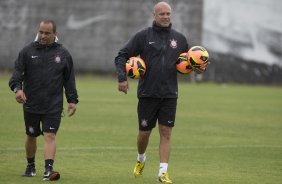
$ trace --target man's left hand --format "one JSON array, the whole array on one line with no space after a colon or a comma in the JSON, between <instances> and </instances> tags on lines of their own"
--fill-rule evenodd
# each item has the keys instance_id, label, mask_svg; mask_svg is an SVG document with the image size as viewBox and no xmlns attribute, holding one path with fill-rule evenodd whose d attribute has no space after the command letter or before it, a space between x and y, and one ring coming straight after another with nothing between
<instances>
[{"instance_id":1,"label":"man's left hand","mask_svg":"<svg viewBox=\"0 0 282 184\"><path fill-rule=\"evenodd\" d=\"M198 74L200 74L206 71L206 68L194 68L194 71Z\"/></svg>"}]
</instances>

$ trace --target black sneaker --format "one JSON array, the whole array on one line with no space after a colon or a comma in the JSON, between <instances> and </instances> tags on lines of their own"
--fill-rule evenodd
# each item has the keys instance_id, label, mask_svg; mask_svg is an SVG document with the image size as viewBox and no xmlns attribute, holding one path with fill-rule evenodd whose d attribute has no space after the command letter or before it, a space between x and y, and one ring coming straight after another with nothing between
<instances>
[{"instance_id":1,"label":"black sneaker","mask_svg":"<svg viewBox=\"0 0 282 184\"><path fill-rule=\"evenodd\" d=\"M35 167L31 166L33 167L27 166L26 170L25 171L22 175L22 176L27 177L33 177L37 174L36 173Z\"/></svg>"},{"instance_id":2,"label":"black sneaker","mask_svg":"<svg viewBox=\"0 0 282 184\"><path fill-rule=\"evenodd\" d=\"M43 180L46 181L52 181L59 180L60 179L60 175L59 172L54 171L50 170L46 170L44 173Z\"/></svg>"}]
</instances>

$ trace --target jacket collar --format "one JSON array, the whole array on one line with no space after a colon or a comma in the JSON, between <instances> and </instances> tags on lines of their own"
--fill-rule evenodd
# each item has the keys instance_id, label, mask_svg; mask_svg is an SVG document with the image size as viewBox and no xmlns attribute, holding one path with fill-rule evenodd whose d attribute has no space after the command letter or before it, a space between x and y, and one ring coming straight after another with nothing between
<instances>
[{"instance_id":1,"label":"jacket collar","mask_svg":"<svg viewBox=\"0 0 282 184\"><path fill-rule=\"evenodd\" d=\"M171 22L170 25L167 27L162 27L157 25L155 21L153 21L153 26L152 24L153 30L154 30L158 32L170 32L172 26Z\"/></svg>"},{"instance_id":2,"label":"jacket collar","mask_svg":"<svg viewBox=\"0 0 282 184\"><path fill-rule=\"evenodd\" d=\"M62 44L59 43L59 40L57 36L55 37L54 42L48 45L44 45L40 44L40 42L38 40L38 33L35 38L34 43L37 49L38 47L39 49L42 48L48 48L55 47Z\"/></svg>"},{"instance_id":3,"label":"jacket collar","mask_svg":"<svg viewBox=\"0 0 282 184\"><path fill-rule=\"evenodd\" d=\"M33 44L34 44L36 48L40 49L45 48L49 48L56 47L62 44L55 42L54 42L51 44L47 45L43 45L38 42L39 41L34 41Z\"/></svg>"}]
</instances>

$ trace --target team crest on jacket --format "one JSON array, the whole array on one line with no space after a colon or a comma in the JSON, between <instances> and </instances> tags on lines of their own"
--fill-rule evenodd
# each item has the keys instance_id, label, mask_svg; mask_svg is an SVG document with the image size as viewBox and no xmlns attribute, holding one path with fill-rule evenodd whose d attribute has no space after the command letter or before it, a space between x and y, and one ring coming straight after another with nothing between
<instances>
[{"instance_id":1,"label":"team crest on jacket","mask_svg":"<svg viewBox=\"0 0 282 184\"><path fill-rule=\"evenodd\" d=\"M170 47L174 48L173 49L177 48L177 40L172 39L171 41L170 39Z\"/></svg>"},{"instance_id":2,"label":"team crest on jacket","mask_svg":"<svg viewBox=\"0 0 282 184\"><path fill-rule=\"evenodd\" d=\"M61 61L60 55L59 57L58 55L54 57L56 58L54 59L55 63L60 63Z\"/></svg>"}]
</instances>

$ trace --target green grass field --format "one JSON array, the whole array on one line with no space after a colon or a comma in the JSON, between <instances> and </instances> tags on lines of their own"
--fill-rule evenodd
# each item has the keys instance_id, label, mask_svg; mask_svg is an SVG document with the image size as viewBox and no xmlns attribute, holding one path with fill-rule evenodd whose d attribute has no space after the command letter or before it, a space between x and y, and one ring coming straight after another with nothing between
<instances>
[{"instance_id":1,"label":"green grass field","mask_svg":"<svg viewBox=\"0 0 282 184\"><path fill-rule=\"evenodd\" d=\"M169 166L169 173L174 183L185 184L277 184L282 182L282 87L272 87L235 85L195 84L181 82L179 86L179 95L176 125L173 131L172 148ZM137 110L136 81L130 80L130 89L129 94L125 95L117 91L117 84L115 79L89 76L77 77L77 85L80 101L76 115L72 118L64 117L57 137L57 144L58 148L54 168L61 173L61 178L57 183L75 184L79 183L88 184L148 184L155 183L159 165L158 156L158 147L159 137L157 129L153 131L147 153L147 160L143 178L135 179L132 173L136 158ZM37 176L33 178L24 178L20 176L24 170L26 165L24 146L25 135L21 104L17 104L14 98L14 94L8 89L8 81L9 75L0 75L0 183L7 184L18 184L41 183L44 170L43 151L43 139L39 136L38 143L38 150L36 159L37 169Z\"/></svg>"}]
</instances>

